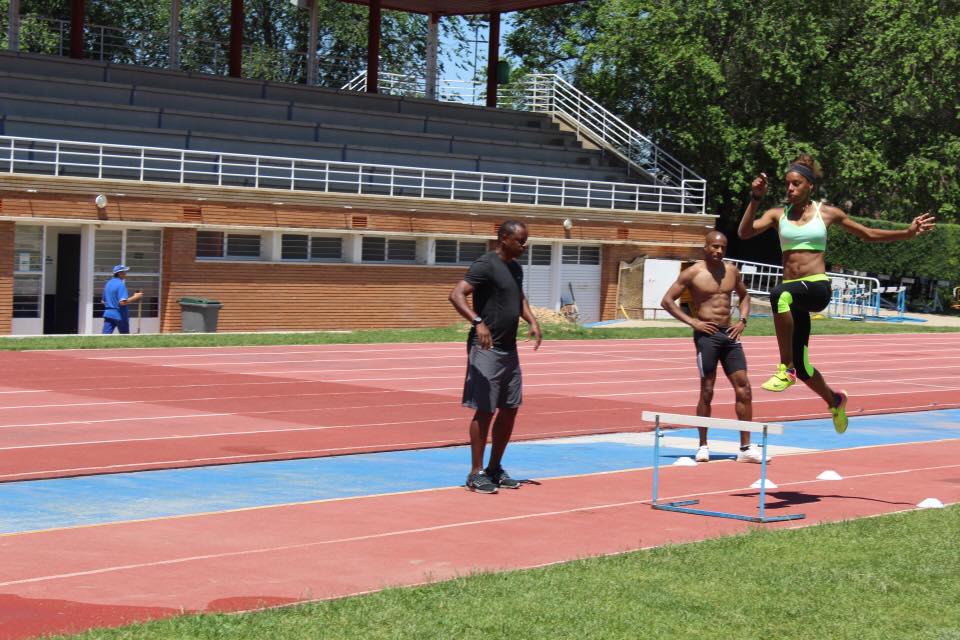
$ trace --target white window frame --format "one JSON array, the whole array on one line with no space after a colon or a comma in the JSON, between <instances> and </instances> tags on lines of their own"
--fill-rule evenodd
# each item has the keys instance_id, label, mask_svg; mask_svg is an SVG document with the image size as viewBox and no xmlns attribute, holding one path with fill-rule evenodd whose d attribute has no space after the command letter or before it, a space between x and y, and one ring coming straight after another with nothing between
<instances>
[{"instance_id":1,"label":"white window frame","mask_svg":"<svg viewBox=\"0 0 960 640\"><path fill-rule=\"evenodd\" d=\"M598 266L602 264L602 247L599 245L578 245L564 244L561 253L561 263L569 265ZM583 250L584 248L597 249L597 262L584 262ZM576 259L569 262L565 254L571 249L576 249Z\"/></svg>"},{"instance_id":2,"label":"white window frame","mask_svg":"<svg viewBox=\"0 0 960 640\"><path fill-rule=\"evenodd\" d=\"M201 233L208 234L219 234L222 236L221 247L221 254L218 256L203 256L199 255L199 246L195 247L196 259L202 261L215 261L219 260L242 261L264 261L264 252L265 244L264 233L259 231L252 232L226 231L202 229L197 232L198 245ZM231 236L246 236L257 237L259 240L258 255L254 256L244 256L230 255L230 248Z\"/></svg>"},{"instance_id":3,"label":"white window frame","mask_svg":"<svg viewBox=\"0 0 960 640\"><path fill-rule=\"evenodd\" d=\"M277 257L277 261L285 263L321 263L336 264L345 262L346 247L343 236L328 234L318 234L302 233L285 231L280 233L280 249ZM289 258L283 257L283 236L307 237L306 258ZM339 240L340 244L340 258L319 258L313 257L314 249L314 241L318 239L332 239Z\"/></svg>"},{"instance_id":4,"label":"white window frame","mask_svg":"<svg viewBox=\"0 0 960 640\"><path fill-rule=\"evenodd\" d=\"M403 264L405 265L418 264L417 255L417 238L402 237L382 236L367 235L362 238L360 260L366 264ZM400 241L405 242L414 242L414 258L407 260L390 259L390 246L391 242L395 243ZM384 240L384 260L373 260L364 258L362 243L368 240Z\"/></svg>"},{"instance_id":5,"label":"white window frame","mask_svg":"<svg viewBox=\"0 0 960 640\"><path fill-rule=\"evenodd\" d=\"M488 251L488 243L483 240L451 239L449 238L437 238L434 243L434 251L433 260L436 265L449 266L459 266L471 264L476 258L470 258L464 259L462 255L462 245L465 243L482 245L483 249L479 255L482 255ZM439 261L437 253L437 244L441 242L455 242L455 261Z\"/></svg>"}]
</instances>

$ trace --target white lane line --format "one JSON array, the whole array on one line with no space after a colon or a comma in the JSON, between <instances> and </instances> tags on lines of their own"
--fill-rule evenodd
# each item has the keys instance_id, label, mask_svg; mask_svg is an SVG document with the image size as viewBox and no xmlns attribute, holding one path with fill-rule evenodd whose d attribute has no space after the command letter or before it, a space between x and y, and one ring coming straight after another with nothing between
<instances>
[{"instance_id":1,"label":"white lane line","mask_svg":"<svg viewBox=\"0 0 960 640\"><path fill-rule=\"evenodd\" d=\"M35 405L23 405L4 407L0 407L0 411L5 410L16 410L37 409L126 405L139 404L153 406L165 406L171 404L177 404L197 402L248 400L258 401L263 399L284 398L290 400L294 398L304 398L325 397L331 394L319 393L299 393L292 397L288 394L228 396L220 396L189 398L174 398L145 401L140 400L113 401ZM323 407L327 411L344 410L357 410L373 408L440 405L455 404L459 406L460 402L451 400L439 401L431 401L419 400L414 402L389 404L378 403L365 405L337 407ZM304 408L312 411L318 407ZM241 414L246 413L241 411L236 413Z\"/></svg>"},{"instance_id":2,"label":"white lane line","mask_svg":"<svg viewBox=\"0 0 960 640\"><path fill-rule=\"evenodd\" d=\"M957 344L958 332L937 332L858 334L854 337L848 334L826 334L817 336L818 342L846 345L857 345L874 342L887 348L898 347L908 348L927 347L933 348L943 344ZM380 351L442 349L447 347L463 349L463 341L412 343L364 344L288 345L298 351L313 346L317 351L350 353ZM106 359L151 357L158 349L136 348L84 349L51 349L34 351L43 354L63 354L76 355L83 359L101 358ZM619 339L551 340L550 344L562 344L569 349L581 347L600 352L604 351L601 346L611 349L642 349L638 339L623 338ZM164 349L165 353L155 357L207 357L211 354L223 354L225 349L239 349L230 353L242 356L244 347L197 346L193 347L175 347ZM641 340L644 345L668 346L691 340L688 335L669 338L649 338ZM758 336L746 335L744 341L749 344L769 345L774 336ZM268 353L284 353L284 345L279 345ZM263 349L263 346L251 346L250 349ZM906 342L892 342L895 340L909 340ZM129 356L118 355L133 353Z\"/></svg>"},{"instance_id":3,"label":"white lane line","mask_svg":"<svg viewBox=\"0 0 960 640\"><path fill-rule=\"evenodd\" d=\"M318 454L370 452L388 452L406 448L424 448L450 444L468 446L462 438L452 439L379 444L359 445L310 449L293 449L268 453L236 454L225 456L192 458L115 464L84 467L50 469L0 474L0 478L12 478L21 479L53 477L68 475L88 474L94 470L101 473L128 470L138 471L154 468L181 468L187 465L203 465L236 463L246 461L272 461L308 457L317 457ZM545 438L563 437L572 434L596 434L597 427L558 430L534 434L530 437ZM63 443L59 445L40 445L43 446L71 446L90 443ZM614 429L627 428L618 425L600 428ZM515 439L514 442L522 442L524 439ZM35 448L30 446L18 447L19 448ZM274 458L281 454L284 458Z\"/></svg>"},{"instance_id":4,"label":"white lane line","mask_svg":"<svg viewBox=\"0 0 960 640\"><path fill-rule=\"evenodd\" d=\"M587 398L599 398L654 395L658 393L684 393L691 394L690 390L673 392L631 392L599 394L579 395L576 397ZM805 401L819 397L809 394L801 397L787 398L779 398L767 400L763 400L753 399L752 404L799 401ZM902 391L856 394L851 397L855 401L859 398L874 397L894 395L904 395ZM938 389L937 391L929 390L917 390L905 395L927 394L942 391ZM951 391L960 391L960 387L945 388ZM721 388L716 390L722 392L732 391L728 389ZM692 400L696 401L696 396Z\"/></svg>"},{"instance_id":5,"label":"white lane line","mask_svg":"<svg viewBox=\"0 0 960 640\"><path fill-rule=\"evenodd\" d=\"M411 360L424 361L451 359L465 360L466 356L465 352L451 354L437 355L425 355L414 357L407 355L351 358L347 359L324 359L318 358L271 360L256 360L252 362L242 362L228 361L193 363L172 363L156 365L161 367L170 368L244 367L275 364L293 364L314 363L326 365L335 365L339 363L372 361L377 362L400 360L407 362ZM626 360L678 360L689 356L691 348L660 350L654 353L646 350L640 354L612 353L603 355L606 359L615 358ZM524 354L522 349L520 354L526 356L527 361L545 364L554 364L549 360L553 356L583 355L559 351L543 351L536 354ZM960 348L955 349L938 349L933 359L945 359L960 354ZM863 350L837 351L832 349L829 356L857 356L863 364ZM911 361L916 354L916 350L912 350ZM828 361L823 358L813 358L819 361ZM876 360L871 360L869 364L873 365ZM894 361L903 360L897 357Z\"/></svg>"},{"instance_id":6,"label":"white lane line","mask_svg":"<svg viewBox=\"0 0 960 640\"><path fill-rule=\"evenodd\" d=\"M65 394L87 392L162 390L220 387L285 385L310 385L334 382L334 380L316 379L307 379L254 381L220 382L168 385L138 385L106 387L102 386L65 389L29 389L0 392L0 394L17 394L56 393ZM674 367L642 367L637 369L595 370L547 372L524 372L524 377L555 376L594 375L600 373L624 373L635 372L640 373L674 371L689 371L693 366L678 366ZM399 367L395 368L371 368L328 370L319 371L323 373L366 372L382 372L406 370L422 370L424 367ZM398 393L407 392L402 389L384 389L382 390L367 390L327 392L323 395ZM450 375L439 375L411 378L402 377L392 378L358 378L353 381L401 380L416 379L446 378ZM887 373L902 371L930 371L929 365L922 367L884 367L882 372ZM833 376L844 374L864 373L862 366L851 369L831 369L829 373ZM430 369L454 369L461 372L463 364L434 366ZM938 371L960 369L960 364L938 366ZM954 377L953 375L919 379L940 380ZM917 380L918 378L897 378L893 382ZM146 403L166 401L161 399L153 401L149 400L137 401ZM663 378L650 378L651 381L661 382ZM203 376L215 376L220 374L210 373ZM181 377L170 374L162 377ZM608 359L596 362L609 363ZM579 365L585 361L576 361ZM530 369L526 364L523 369ZM49 405L34 405L40 407Z\"/></svg>"},{"instance_id":7,"label":"white lane line","mask_svg":"<svg viewBox=\"0 0 960 640\"><path fill-rule=\"evenodd\" d=\"M230 375L239 376L270 376L304 374L322 374L328 372L340 372L380 370L389 371L393 368L346 368L333 370L321 363L316 368L306 369L276 369L264 371L250 370L256 363L250 363L244 371L230 373L219 371L214 371L190 374L193 378ZM558 361L540 360L533 356L528 357L524 355L524 370L529 371L536 368L554 368L558 365L579 364L609 363L611 359ZM864 362L860 352L854 360L834 360L827 358L816 358L816 365L823 369L839 365L852 364L857 366L857 371L862 371ZM686 350L687 355L683 357L667 358L654 356L625 358L624 362L660 362L667 360L685 364L690 361L689 356L690 351ZM115 375L100 375L69 378L73 382L90 379L102 382L112 378L129 379L129 373ZM875 358L870 362L871 368L882 368L885 363L901 363L904 359L903 355L890 358ZM137 376L141 379L183 378L182 372L168 374L145 374ZM937 361L950 357L943 355L936 355L928 357L922 357L911 353L910 362ZM446 368L457 369L462 368L464 364L444 365L433 365L429 367L416 367L420 369ZM46 384L50 384L49 372L45 373ZM751 357L751 361L764 361L760 358ZM683 365L673 368L677 370L686 369ZM104 387L92 387L93 391ZM69 391L68 387L58 391Z\"/></svg>"},{"instance_id":8,"label":"white lane line","mask_svg":"<svg viewBox=\"0 0 960 640\"><path fill-rule=\"evenodd\" d=\"M439 531L449 529L508 522L563 515L593 510L608 509L639 504L643 504L643 500L629 501L569 509L457 522L441 525L396 530L364 535L302 543L256 548L239 551L217 553L182 557L143 563L126 564L68 573L50 575L0 582L0 587L5 587L96 575L128 570L149 568L209 560L241 557L261 554L313 548L336 544L342 544Z\"/></svg>"},{"instance_id":9,"label":"white lane line","mask_svg":"<svg viewBox=\"0 0 960 640\"><path fill-rule=\"evenodd\" d=\"M131 360L135 359L154 360L181 358L204 358L213 356L248 357L263 355L281 355L316 354L394 353L398 351L422 352L427 351L464 351L464 342L401 343L361 345L294 345L292 349L286 351L281 345L274 349L258 351L224 351L225 347L205 347L212 350L217 349L217 353L141 353L130 355L115 354L111 349L91 352L107 354L83 358L89 360ZM957 333L946 332L935 334L862 334L855 338L836 334L817 335L817 341L843 345L856 345L866 342L882 343L885 348L898 348L937 347L944 343L957 344ZM689 340L685 335L673 338L645 339L641 342L637 340L548 340L548 344L561 345L568 350L577 347L584 347L597 354L609 354L613 352L622 352L624 348L643 349L645 345L656 346L675 346L678 341ZM762 342L768 347L773 336L754 336L746 335L745 342ZM913 336L918 338L905 342L891 342L890 336L898 339Z\"/></svg>"},{"instance_id":10,"label":"white lane line","mask_svg":"<svg viewBox=\"0 0 960 640\"><path fill-rule=\"evenodd\" d=\"M378 403L345 407L325 407L229 412L201 412L190 414L176 414L152 416L130 416L111 418L8 424L0 425L0 430L9 429L77 425L87 425L126 422L166 420L237 416L245 417L291 413L304 413L335 410L360 410L384 407L457 404L453 399L449 401L401 403L386 405ZM564 394L564 398L609 398L686 395L696 394L699 386L686 388L612 393L574 393ZM626 385L657 382L691 381L687 378L654 380L636 379L624 379L612 381L539 383L525 384L527 389L563 387L578 390L588 387L607 385ZM894 384L902 382L898 380L865 380L861 381L844 379L841 383L847 386ZM774 402L805 401L814 397L807 395L801 397L772 399L768 400L754 399L753 403L758 404ZM911 393L932 393L936 391L960 391L960 387L951 387L935 385L926 385L934 388L916 390ZM462 390L462 385L453 387L423 388L408 391L429 392L445 392ZM900 391L855 394L853 399L904 394ZM721 394L732 393L732 389L722 386L714 392ZM163 400L149 403L164 406ZM116 401L116 404L122 404L135 401ZM186 401L166 401L174 404ZM40 406L31 408L44 408Z\"/></svg>"},{"instance_id":11,"label":"white lane line","mask_svg":"<svg viewBox=\"0 0 960 640\"><path fill-rule=\"evenodd\" d=\"M15 445L0 447L0 451L41 448L127 443L132 442L199 439L248 435L275 434L293 432L303 432L402 425L409 424L417 425L428 423L455 421L469 422L469 415L461 415L434 419L417 418L403 421L367 423L348 423L328 425L314 425L302 427L293 427L239 431L224 431L204 433L179 434L130 438L36 444ZM583 409L571 409L539 412L535 415L583 414ZM593 409L590 413L632 411L631 408L618 407ZM205 417L203 416L188 416L192 417ZM60 424L73 424L71 423L56 423Z\"/></svg>"},{"instance_id":12,"label":"white lane line","mask_svg":"<svg viewBox=\"0 0 960 640\"><path fill-rule=\"evenodd\" d=\"M370 541L454 529L547 518L592 511L616 509L650 503L647 499L612 502L508 516L460 521L431 526L410 528L300 543L259 547L234 551L185 556L139 563L118 564L80 571L43 575L0 582L0 587L6 587L55 581L134 570L231 558L236 558L306 549L313 549L331 545ZM957 468L960 464L952 464L846 476L845 480L869 478ZM695 496L730 494L746 490L755 491L748 488L738 487L658 498L662 503ZM780 486L796 486L828 481L806 480L791 482L782 482ZM638 469L621 470L615 473L634 472ZM273 505L265 508L276 508L290 505ZM297 505L309 505L314 503L304 502Z\"/></svg>"}]
</instances>

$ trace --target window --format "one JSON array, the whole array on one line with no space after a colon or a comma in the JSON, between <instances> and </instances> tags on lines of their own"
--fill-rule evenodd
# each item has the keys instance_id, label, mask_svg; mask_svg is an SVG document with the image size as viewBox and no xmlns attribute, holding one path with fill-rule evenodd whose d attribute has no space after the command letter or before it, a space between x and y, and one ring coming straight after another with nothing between
<instances>
[{"instance_id":1,"label":"window","mask_svg":"<svg viewBox=\"0 0 960 640\"><path fill-rule=\"evenodd\" d=\"M416 259L416 240L405 240L391 239L387 241L387 261L393 261L414 262Z\"/></svg>"},{"instance_id":2,"label":"window","mask_svg":"<svg viewBox=\"0 0 960 640\"><path fill-rule=\"evenodd\" d=\"M600 246L567 245L563 247L562 258L562 264L581 265L600 265Z\"/></svg>"},{"instance_id":3,"label":"window","mask_svg":"<svg viewBox=\"0 0 960 640\"><path fill-rule=\"evenodd\" d=\"M226 257L248 259L253 259L260 258L261 240L261 236L252 234L227 234L226 251Z\"/></svg>"},{"instance_id":4,"label":"window","mask_svg":"<svg viewBox=\"0 0 960 640\"><path fill-rule=\"evenodd\" d=\"M338 237L322 236L313 236L294 234L283 234L281 242L281 260L289 260L331 262L337 262L342 261L342 239Z\"/></svg>"},{"instance_id":5,"label":"window","mask_svg":"<svg viewBox=\"0 0 960 640\"><path fill-rule=\"evenodd\" d=\"M435 262L439 264L469 264L485 253L487 249L486 243L482 242L459 241L455 240L437 240L435 247Z\"/></svg>"},{"instance_id":6,"label":"window","mask_svg":"<svg viewBox=\"0 0 960 640\"><path fill-rule=\"evenodd\" d=\"M412 263L416 261L416 241L411 239L404 239L373 237L363 237L362 246L362 262L395 262Z\"/></svg>"},{"instance_id":7,"label":"window","mask_svg":"<svg viewBox=\"0 0 960 640\"><path fill-rule=\"evenodd\" d=\"M197 231L197 258L204 258L260 259L261 255L261 236L257 234L238 234L213 231Z\"/></svg>"},{"instance_id":8,"label":"window","mask_svg":"<svg viewBox=\"0 0 960 640\"><path fill-rule=\"evenodd\" d=\"M386 260L386 238L368 237L364 237L362 243L362 261L366 262L371 261L379 261L381 262Z\"/></svg>"},{"instance_id":9,"label":"window","mask_svg":"<svg viewBox=\"0 0 960 640\"><path fill-rule=\"evenodd\" d=\"M281 260L307 260L309 255L309 236L303 235L283 234L281 241Z\"/></svg>"},{"instance_id":10,"label":"window","mask_svg":"<svg viewBox=\"0 0 960 640\"><path fill-rule=\"evenodd\" d=\"M342 244L342 238L336 237L315 236L310 239L310 259L316 261L341 261L343 251Z\"/></svg>"},{"instance_id":11,"label":"window","mask_svg":"<svg viewBox=\"0 0 960 640\"><path fill-rule=\"evenodd\" d=\"M528 264L535 266L549 266L551 263L552 249L550 245L533 245L528 250Z\"/></svg>"},{"instance_id":12,"label":"window","mask_svg":"<svg viewBox=\"0 0 960 640\"><path fill-rule=\"evenodd\" d=\"M113 277L112 266L122 263L132 268L125 281L129 293L142 289L144 295L140 302L130 308L131 317L155 318L159 316L162 250L162 233L158 230L132 229L124 230L97 229L95 233L94 244L94 264L93 297L94 317L101 317L104 309L102 301L102 295L105 284Z\"/></svg>"},{"instance_id":13,"label":"window","mask_svg":"<svg viewBox=\"0 0 960 640\"><path fill-rule=\"evenodd\" d=\"M123 243L123 230L98 229L95 234L94 253L94 272L100 274L107 274L112 277L112 266L122 263Z\"/></svg>"},{"instance_id":14,"label":"window","mask_svg":"<svg viewBox=\"0 0 960 640\"><path fill-rule=\"evenodd\" d=\"M13 277L13 301L12 318L40 318L43 289L42 275L43 265L44 227L16 224L14 234Z\"/></svg>"}]
</instances>

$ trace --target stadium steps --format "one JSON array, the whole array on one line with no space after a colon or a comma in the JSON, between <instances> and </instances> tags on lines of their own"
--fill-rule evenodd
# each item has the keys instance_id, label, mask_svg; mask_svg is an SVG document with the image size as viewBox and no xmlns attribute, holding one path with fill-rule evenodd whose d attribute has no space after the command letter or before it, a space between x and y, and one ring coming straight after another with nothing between
<instances>
[{"instance_id":1,"label":"stadium steps","mask_svg":"<svg viewBox=\"0 0 960 640\"><path fill-rule=\"evenodd\" d=\"M612 176L604 169L534 161L514 160L479 155L443 154L387 148L294 141L211 133L197 133L184 130L164 129L118 124L105 124L21 116L0 116L0 135L54 139L96 143L193 150L227 154L275 156L310 160L393 165L429 169L499 173L548 178L562 178L580 180L618 181L619 176Z\"/></svg>"},{"instance_id":2,"label":"stadium steps","mask_svg":"<svg viewBox=\"0 0 960 640\"><path fill-rule=\"evenodd\" d=\"M556 127L548 129L498 124L478 124L463 120L311 105L296 102L241 98L140 86L82 80L62 79L52 82L50 77L0 71L0 85L5 93L40 97L158 108L233 116L309 122L320 124L343 125L405 132L507 140L538 145L580 147L574 133L561 131Z\"/></svg>"},{"instance_id":3,"label":"stadium steps","mask_svg":"<svg viewBox=\"0 0 960 640\"><path fill-rule=\"evenodd\" d=\"M345 126L172 110L160 108L131 106L0 93L0 114L14 116L97 123L103 122L143 128L185 130L194 135L221 134L242 137L254 130L258 137L268 137L278 141L315 142L326 144L376 147L443 154L501 157L507 162L515 159L597 167L603 160L598 154L579 149L512 142L497 142L471 138Z\"/></svg>"},{"instance_id":4,"label":"stadium steps","mask_svg":"<svg viewBox=\"0 0 960 640\"><path fill-rule=\"evenodd\" d=\"M0 78L5 95L0 96L5 134L145 146L160 146L231 153L280 156L603 181L648 183L646 179L631 174L623 163L602 151L584 148L571 133L561 131L546 115L381 95L76 60L67 58L0 52Z\"/></svg>"}]
</instances>

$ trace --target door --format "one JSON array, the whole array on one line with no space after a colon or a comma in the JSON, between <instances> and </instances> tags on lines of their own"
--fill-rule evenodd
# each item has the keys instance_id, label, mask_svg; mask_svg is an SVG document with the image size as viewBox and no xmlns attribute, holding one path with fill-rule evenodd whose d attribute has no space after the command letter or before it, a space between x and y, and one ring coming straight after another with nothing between
<instances>
[{"instance_id":1,"label":"door","mask_svg":"<svg viewBox=\"0 0 960 640\"><path fill-rule=\"evenodd\" d=\"M564 245L562 251L562 260L560 272L560 288L561 304L567 297L576 303L581 323L592 323L600 320L601 285L601 247L597 245Z\"/></svg>"},{"instance_id":2,"label":"door","mask_svg":"<svg viewBox=\"0 0 960 640\"><path fill-rule=\"evenodd\" d=\"M537 244L529 247L525 255L520 258L524 274L523 286L525 295L530 306L552 308L550 286L550 275L552 260L552 247L548 244Z\"/></svg>"},{"instance_id":3,"label":"door","mask_svg":"<svg viewBox=\"0 0 960 640\"><path fill-rule=\"evenodd\" d=\"M56 293L53 299L54 305L54 316L48 327L52 330L45 333L68 334L74 334L78 332L80 273L80 234L60 234L57 243Z\"/></svg>"},{"instance_id":4,"label":"door","mask_svg":"<svg viewBox=\"0 0 960 640\"><path fill-rule=\"evenodd\" d=\"M664 319L673 317L661 307L661 300L678 276L681 270L681 260L645 259L644 266L642 301L644 314L644 319Z\"/></svg>"}]
</instances>

